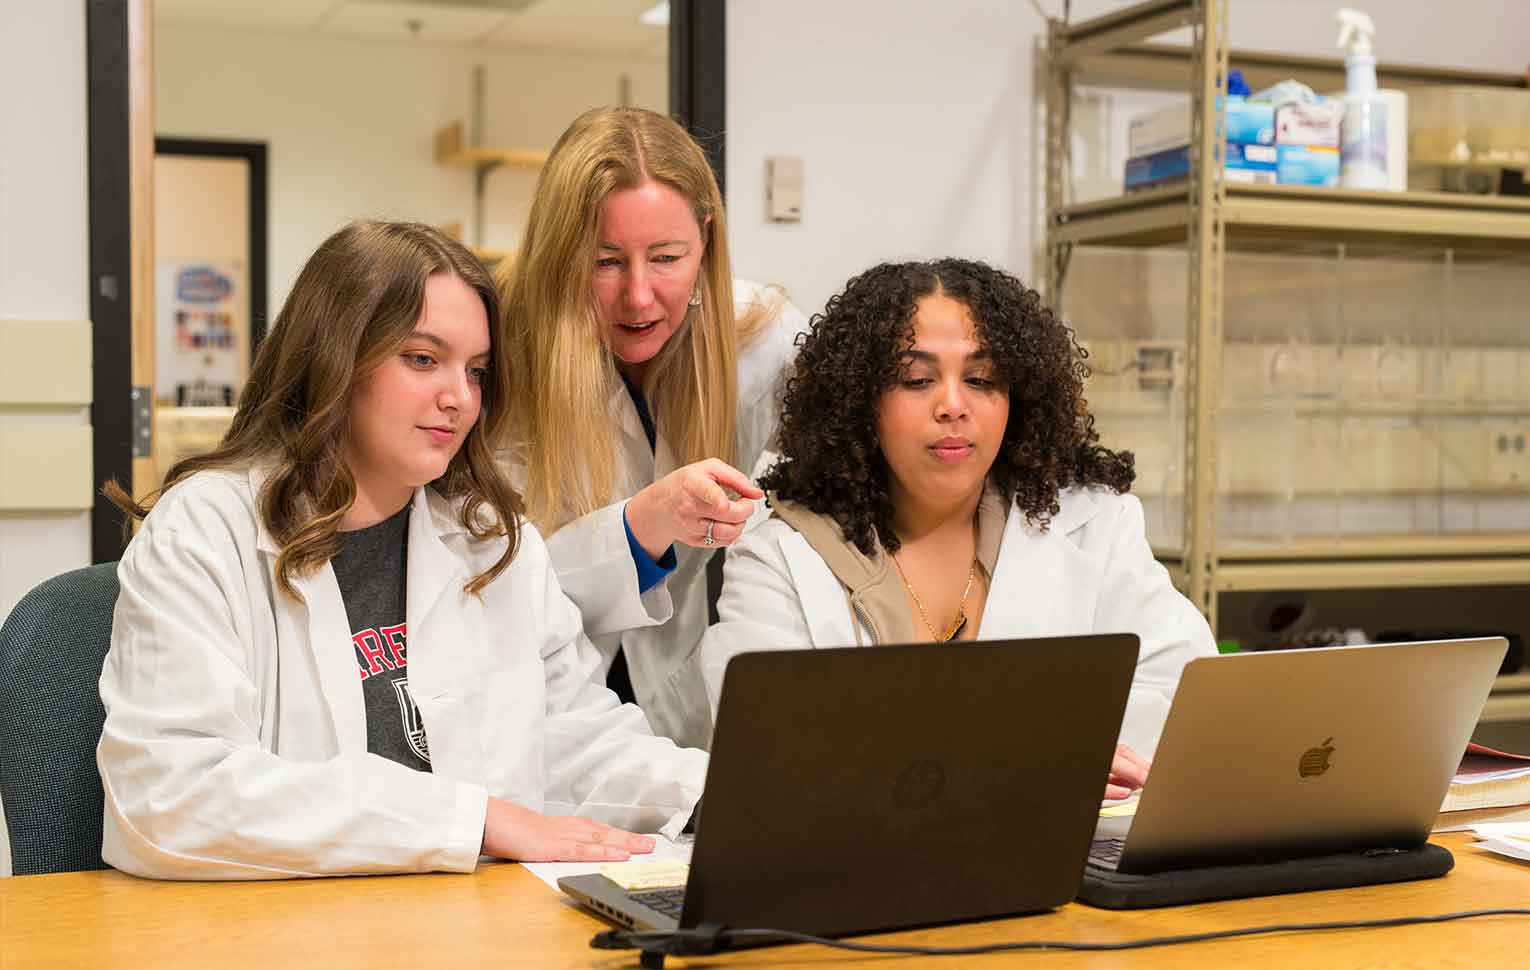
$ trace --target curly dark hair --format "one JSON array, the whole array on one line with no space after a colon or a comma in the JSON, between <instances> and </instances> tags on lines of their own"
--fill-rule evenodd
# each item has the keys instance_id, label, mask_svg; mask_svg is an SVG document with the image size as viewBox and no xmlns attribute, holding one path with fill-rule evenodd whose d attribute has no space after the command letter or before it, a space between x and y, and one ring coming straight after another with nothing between
<instances>
[{"instance_id":1,"label":"curly dark hair","mask_svg":"<svg viewBox=\"0 0 1530 970\"><path fill-rule=\"evenodd\" d=\"M1082 390L1089 370L1072 331L1019 279L997 268L965 259L879 265L853 278L798 339L800 351L784 390L778 444L782 457L760 480L760 487L838 521L847 540L869 555L878 539L888 551L897 551L887 465L877 439L878 399L903 375L905 354L913 345L913 319L919 299L939 292L966 305L976 324L978 341L991 356L998 379L1009 388L1010 412L1003 439L989 474L989 483L1023 510L1030 522L1045 530L1059 509L1059 489L1075 485L1104 485L1119 493L1128 491L1134 477L1134 455L1102 448Z\"/></svg>"}]
</instances>

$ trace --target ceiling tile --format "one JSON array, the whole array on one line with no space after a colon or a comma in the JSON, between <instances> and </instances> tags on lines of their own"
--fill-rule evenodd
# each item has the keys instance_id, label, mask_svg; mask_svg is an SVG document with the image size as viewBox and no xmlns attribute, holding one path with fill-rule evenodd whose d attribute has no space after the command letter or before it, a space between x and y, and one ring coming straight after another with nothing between
<instances>
[{"instance_id":1,"label":"ceiling tile","mask_svg":"<svg viewBox=\"0 0 1530 970\"><path fill-rule=\"evenodd\" d=\"M493 8L411 3L379 3L351 1L342 6L323 22L320 31L325 34L382 39L405 40L415 39L427 43L464 44L476 43L501 25L509 15Z\"/></svg>"},{"instance_id":2,"label":"ceiling tile","mask_svg":"<svg viewBox=\"0 0 1530 970\"><path fill-rule=\"evenodd\" d=\"M643 57L662 56L667 49L667 28L642 25L637 18L654 4L654 0L542 0L509 18L496 30L485 38L486 45L501 48L522 48Z\"/></svg>"},{"instance_id":3,"label":"ceiling tile","mask_svg":"<svg viewBox=\"0 0 1530 970\"><path fill-rule=\"evenodd\" d=\"M154 23L166 26L197 26L231 28L252 28L275 31L305 31L311 29L324 18L326 14L342 5L343 0L155 0L153 7Z\"/></svg>"}]
</instances>

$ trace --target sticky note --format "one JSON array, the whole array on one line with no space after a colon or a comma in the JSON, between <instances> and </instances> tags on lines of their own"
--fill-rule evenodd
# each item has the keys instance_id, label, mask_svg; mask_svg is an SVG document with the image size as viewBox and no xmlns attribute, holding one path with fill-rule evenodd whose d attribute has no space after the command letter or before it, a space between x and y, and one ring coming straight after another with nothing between
<instances>
[{"instance_id":1,"label":"sticky note","mask_svg":"<svg viewBox=\"0 0 1530 970\"><path fill-rule=\"evenodd\" d=\"M683 886L687 883L688 865L679 859L639 860L606 864L600 867L600 873L627 891Z\"/></svg>"}]
</instances>

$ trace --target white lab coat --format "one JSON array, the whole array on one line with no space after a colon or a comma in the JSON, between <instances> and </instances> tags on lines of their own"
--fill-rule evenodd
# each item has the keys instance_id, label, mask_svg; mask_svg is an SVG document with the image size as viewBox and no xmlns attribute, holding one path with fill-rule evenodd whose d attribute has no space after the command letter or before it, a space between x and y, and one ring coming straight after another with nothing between
<instances>
[{"instance_id":1,"label":"white lab coat","mask_svg":"<svg viewBox=\"0 0 1530 970\"><path fill-rule=\"evenodd\" d=\"M548 537L547 545L564 591L580 608L586 630L603 656L597 676L603 679L619 647L624 647L635 696L657 733L689 746L705 746L710 738L710 717L695 653L708 623L706 570L711 551L677 543L677 570L641 596L636 575L622 516L629 497L681 466L663 435L663 416L658 416L657 446L651 450L640 419L627 391L619 386L613 393L608 409L617 423L617 474L610 504L571 522ZM771 460L767 452L779 420L778 382L796 355L795 336L807 328L807 320L791 303L784 303L774 319L739 353L736 453L737 467L755 476L763 472ZM735 305L740 314L753 302L770 298L757 283L735 280Z\"/></svg>"},{"instance_id":2,"label":"white lab coat","mask_svg":"<svg viewBox=\"0 0 1530 970\"><path fill-rule=\"evenodd\" d=\"M409 526L406 601L410 686L428 735L433 772L418 772L367 751L365 707L344 604L331 566L296 580L302 604L279 592L274 576L278 546L260 522L256 503L262 472L200 472L165 493L123 555L111 646L99 684L107 715L97 757L105 793L104 860L121 870L158 878L231 879L436 870L471 871L478 861L489 794L550 814L585 814L630 830L678 832L701 794L707 756L652 736L640 711L591 681L597 655L581 631L577 609L560 591L540 536L523 524L520 548L511 566L475 598L462 587L503 552L503 540L474 541L450 503L431 489L416 489Z\"/></svg>"},{"instance_id":3,"label":"white lab coat","mask_svg":"<svg viewBox=\"0 0 1530 970\"><path fill-rule=\"evenodd\" d=\"M977 639L987 640L1111 632L1136 632L1142 645L1119 740L1152 757L1183 667L1190 659L1215 653L1214 640L1205 618L1174 588L1165 569L1151 556L1139 499L1098 489L1068 488L1059 494L1060 510L1045 533L1029 525L1018 505L1009 509ZM711 712L715 712L728 659L749 650L847 646L870 642L869 632L852 613L846 590L805 538L779 517L770 518L729 549L718 623L707 631L700 652Z\"/></svg>"}]
</instances>

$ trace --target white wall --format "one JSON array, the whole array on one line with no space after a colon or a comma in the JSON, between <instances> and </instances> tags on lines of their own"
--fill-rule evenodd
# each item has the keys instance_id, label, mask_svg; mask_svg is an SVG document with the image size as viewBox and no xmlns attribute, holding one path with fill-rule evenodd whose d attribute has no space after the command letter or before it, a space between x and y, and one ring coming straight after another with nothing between
<instances>
[{"instance_id":1,"label":"white wall","mask_svg":"<svg viewBox=\"0 0 1530 970\"><path fill-rule=\"evenodd\" d=\"M1029 4L1012 0L846 0L773 0L769 3L733 0L727 10L727 172L730 222L736 273L784 285L804 312L813 313L852 275L881 260L961 255L1023 268L1030 264L1031 44L1043 24ZM805 161L802 223L773 225L764 220L763 182L766 155L800 155Z\"/></svg>"},{"instance_id":2,"label":"white wall","mask_svg":"<svg viewBox=\"0 0 1530 970\"><path fill-rule=\"evenodd\" d=\"M32 4L0 3L0 318L75 321L89 317L88 294L85 24L83 3ZM0 514L0 615L5 615L27 589L54 573L89 564L89 514L44 517ZM0 813L0 874L10 873L10 850ZM34 416L0 410L0 422L36 420ZM87 421L85 413L49 417L77 424Z\"/></svg>"},{"instance_id":3,"label":"white wall","mask_svg":"<svg viewBox=\"0 0 1530 970\"><path fill-rule=\"evenodd\" d=\"M1046 27L1027 0L770 0L731 0L728 9L728 160L729 212L736 269L741 275L782 283L805 312L812 313L853 274L883 259L960 255L996 261L1031 279L1037 157L1032 157L1033 43ZM1444 8L1430 0L1356 0L1378 23L1377 52L1391 62L1521 72L1530 60L1530 4L1520 0L1467 0ZM1341 0L1232 0L1229 36L1234 47L1336 57L1332 13ZM799 154L805 161L805 207L801 224L780 226L763 220L764 157L774 154ZM1074 0L1074 22L1131 4L1106 0ZM1059 14L1063 0L1039 0L1042 9Z\"/></svg>"},{"instance_id":4,"label":"white wall","mask_svg":"<svg viewBox=\"0 0 1530 970\"><path fill-rule=\"evenodd\" d=\"M156 29L156 128L159 135L263 141L268 143L269 311L274 316L305 259L324 238L351 218L368 216L416 220L436 224L457 220L471 234L473 179L470 169L438 167L433 158L434 131L450 122L470 118L473 66L485 66L484 145L547 149L576 114L592 106L619 103L619 75L630 76L632 104L664 110L667 100L667 62L661 58L616 58L422 45L334 37L163 26ZM535 176L534 171L501 169L489 177L485 245L507 249L516 245Z\"/></svg>"}]
</instances>

